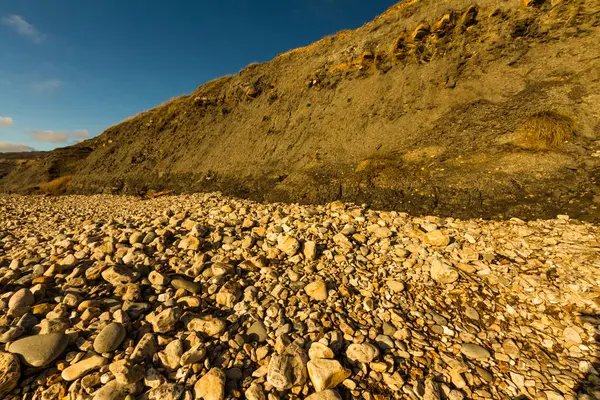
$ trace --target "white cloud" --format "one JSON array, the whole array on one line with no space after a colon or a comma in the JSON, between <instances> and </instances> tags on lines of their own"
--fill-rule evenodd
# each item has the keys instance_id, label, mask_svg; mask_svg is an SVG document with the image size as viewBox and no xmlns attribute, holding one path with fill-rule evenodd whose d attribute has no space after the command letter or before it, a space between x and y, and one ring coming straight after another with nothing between
<instances>
[{"instance_id":1,"label":"white cloud","mask_svg":"<svg viewBox=\"0 0 600 400\"><path fill-rule=\"evenodd\" d=\"M76 130L72 132L74 138L77 139L86 139L90 137L90 135L89 131L84 129L79 129L81 130Z\"/></svg>"},{"instance_id":2,"label":"white cloud","mask_svg":"<svg viewBox=\"0 0 600 400\"><path fill-rule=\"evenodd\" d=\"M30 88L36 91L41 92L50 92L55 90L59 88L65 84L61 81L57 79L48 79L43 81L35 82L30 84Z\"/></svg>"},{"instance_id":3,"label":"white cloud","mask_svg":"<svg viewBox=\"0 0 600 400\"><path fill-rule=\"evenodd\" d=\"M13 121L12 117L4 117L0 116L0 127L12 127L13 125Z\"/></svg>"},{"instance_id":4,"label":"white cloud","mask_svg":"<svg viewBox=\"0 0 600 400\"><path fill-rule=\"evenodd\" d=\"M67 141L68 137L68 132L64 132L58 131L58 132L50 130L45 130L41 131L39 130L37 131L33 131L32 134L33 138L39 141L48 142L59 143L63 143Z\"/></svg>"},{"instance_id":5,"label":"white cloud","mask_svg":"<svg viewBox=\"0 0 600 400\"><path fill-rule=\"evenodd\" d=\"M0 142L0 153L6 153L23 152L27 152L36 151L33 148L22 144L10 143L4 142Z\"/></svg>"},{"instance_id":6,"label":"white cloud","mask_svg":"<svg viewBox=\"0 0 600 400\"><path fill-rule=\"evenodd\" d=\"M34 43L38 44L42 43L45 39L45 35L38 31L33 25L29 23L22 17L18 15L11 15L2 18L2 23L10 27L16 31L20 35L27 38L31 39Z\"/></svg>"}]
</instances>

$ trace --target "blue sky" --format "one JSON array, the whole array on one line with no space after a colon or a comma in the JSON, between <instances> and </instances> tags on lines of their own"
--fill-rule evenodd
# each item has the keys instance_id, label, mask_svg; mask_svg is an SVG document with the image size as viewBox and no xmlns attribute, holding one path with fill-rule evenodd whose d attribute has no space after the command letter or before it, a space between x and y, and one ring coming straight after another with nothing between
<instances>
[{"instance_id":1,"label":"blue sky","mask_svg":"<svg viewBox=\"0 0 600 400\"><path fill-rule=\"evenodd\" d=\"M130 116L161 103L172 97L193 91L200 84L220 76L236 73L251 62L264 62L287 50L305 45L340 30L359 27L398 1L391 0L204 0L159 1L155 0L0 0L0 135L0 152L18 149L17 145L42 150L65 146L101 133L108 127Z\"/></svg>"}]
</instances>

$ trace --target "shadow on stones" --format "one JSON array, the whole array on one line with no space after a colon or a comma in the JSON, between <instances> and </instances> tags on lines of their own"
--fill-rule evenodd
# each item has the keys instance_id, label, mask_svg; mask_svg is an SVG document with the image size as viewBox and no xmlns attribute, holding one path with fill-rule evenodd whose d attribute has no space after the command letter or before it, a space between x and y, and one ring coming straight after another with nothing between
<instances>
[{"instance_id":1,"label":"shadow on stones","mask_svg":"<svg viewBox=\"0 0 600 400\"><path fill-rule=\"evenodd\" d=\"M575 386L574 390L577 395L577 400L585 400L600 399L600 314L585 314L581 314L581 320L592 323L596 327L594 339L591 345L592 349L592 361L584 379L583 379Z\"/></svg>"}]
</instances>

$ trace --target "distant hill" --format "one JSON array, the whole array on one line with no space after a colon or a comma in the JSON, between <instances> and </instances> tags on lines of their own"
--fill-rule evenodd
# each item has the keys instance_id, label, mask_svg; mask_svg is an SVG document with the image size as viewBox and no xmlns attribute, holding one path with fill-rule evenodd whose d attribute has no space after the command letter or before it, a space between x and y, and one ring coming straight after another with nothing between
<instances>
[{"instance_id":1,"label":"distant hill","mask_svg":"<svg viewBox=\"0 0 600 400\"><path fill-rule=\"evenodd\" d=\"M0 182L7 175L15 168L22 165L32 161L33 160L41 158L46 155L46 152L27 151L29 152L16 152L4 153L0 152Z\"/></svg>"},{"instance_id":2,"label":"distant hill","mask_svg":"<svg viewBox=\"0 0 600 400\"><path fill-rule=\"evenodd\" d=\"M168 189L178 192L214 190L260 200L310 203L343 200L414 213L464 217L554 217L558 212L585 219L599 219L600 187L600 3L596 0L495 0L465 1L412 0L402 2L357 30L345 31L282 55L264 64L251 64L237 75L227 76L202 85L190 95L174 99L112 127L94 139L48 153L45 157L16 167L0 181L3 190L38 193L41 184L69 175L64 191L76 193L122 193L135 194Z\"/></svg>"}]
</instances>

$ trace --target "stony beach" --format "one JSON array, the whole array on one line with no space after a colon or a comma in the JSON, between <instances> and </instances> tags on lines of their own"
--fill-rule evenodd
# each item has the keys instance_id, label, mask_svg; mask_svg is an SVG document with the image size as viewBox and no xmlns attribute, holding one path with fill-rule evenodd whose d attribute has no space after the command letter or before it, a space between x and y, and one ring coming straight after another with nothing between
<instances>
[{"instance_id":1,"label":"stony beach","mask_svg":"<svg viewBox=\"0 0 600 400\"><path fill-rule=\"evenodd\" d=\"M167 400L276 399L332 400L337 399L543 399L600 399L599 353L600 317L600 227L576 221L563 214L552 220L524 221L516 219L493 221L411 216L398 212L380 212L357 205L336 203L320 206L256 203L210 193L149 199L112 196L70 196L56 197L0 195L0 399L163 399Z\"/></svg>"}]
</instances>

